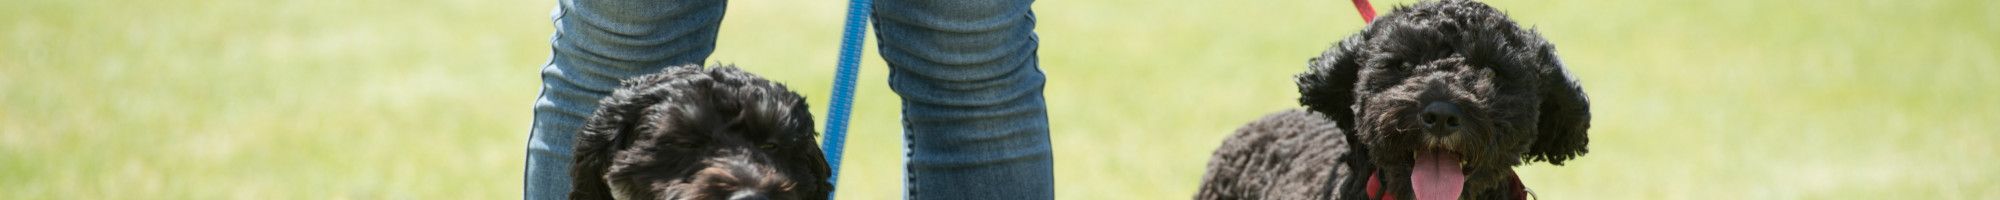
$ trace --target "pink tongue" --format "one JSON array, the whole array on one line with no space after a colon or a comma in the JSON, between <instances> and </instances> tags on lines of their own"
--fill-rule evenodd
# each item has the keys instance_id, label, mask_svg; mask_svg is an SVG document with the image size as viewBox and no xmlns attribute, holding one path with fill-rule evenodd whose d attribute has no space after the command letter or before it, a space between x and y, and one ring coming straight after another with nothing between
<instances>
[{"instance_id":1,"label":"pink tongue","mask_svg":"<svg viewBox=\"0 0 2000 200\"><path fill-rule=\"evenodd\" d=\"M1413 182L1412 186L1418 200L1436 200L1445 199L1454 200L1458 198L1462 191L1463 183L1466 178L1458 164L1459 160L1456 154L1434 151L1427 151L1418 154L1416 158L1416 165L1410 178Z\"/></svg>"}]
</instances>

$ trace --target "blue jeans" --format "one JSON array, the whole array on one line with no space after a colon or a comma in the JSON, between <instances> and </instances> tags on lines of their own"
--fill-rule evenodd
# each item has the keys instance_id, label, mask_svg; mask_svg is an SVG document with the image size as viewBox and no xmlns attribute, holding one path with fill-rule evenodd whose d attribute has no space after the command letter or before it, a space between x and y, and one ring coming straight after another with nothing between
<instances>
[{"instance_id":1,"label":"blue jeans","mask_svg":"<svg viewBox=\"0 0 2000 200\"><path fill-rule=\"evenodd\" d=\"M1046 107L1042 93L1045 78L1037 66L1037 39L1033 31L1035 20L1029 8L1033 0L974 0L956 1L876 0L874 20L881 54L891 68L889 83L902 100L906 164L905 195L907 199L1053 199L1052 153L1049 140ZM529 142L525 190L527 199L564 199L570 190L569 168L572 139L583 120L598 106L597 101L618 86L618 80L657 71L665 66L703 62L712 52L726 2L719 0L561 0L553 16L557 28L552 40L553 56L542 69L542 93L534 105L535 114Z\"/></svg>"}]
</instances>

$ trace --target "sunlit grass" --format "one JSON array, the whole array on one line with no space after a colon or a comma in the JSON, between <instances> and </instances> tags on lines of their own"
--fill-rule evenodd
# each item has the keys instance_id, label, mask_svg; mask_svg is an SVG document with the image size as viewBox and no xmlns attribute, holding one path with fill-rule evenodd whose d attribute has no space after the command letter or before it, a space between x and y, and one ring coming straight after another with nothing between
<instances>
[{"instance_id":1,"label":"sunlit grass","mask_svg":"<svg viewBox=\"0 0 2000 200\"><path fill-rule=\"evenodd\" d=\"M517 199L531 101L538 92L538 68L547 59L552 0L469 1L104 1L27 0L0 6L0 199ZM1985 199L2000 198L2000 148L1996 150L2000 75L2000 3L1985 1L1746 1L1680 2L1535 0L1491 2L1550 38L1591 95L1595 114L1591 154L1560 168L1539 164L1520 168L1529 186L1548 199ZM1210 151L1236 126L1269 112L1296 106L1290 76L1303 70L1305 60L1362 25L1345 1L1175 1L1105 0L1037 2L1042 67L1048 74L1059 196L1065 199L1182 199L1192 195ZM824 108L843 2L837 1L732 1L714 62L733 63L792 86ZM901 195L897 99L886 87L884 65L869 54L840 194L845 199L892 199ZM1409 1L1375 2L1382 9Z\"/></svg>"}]
</instances>

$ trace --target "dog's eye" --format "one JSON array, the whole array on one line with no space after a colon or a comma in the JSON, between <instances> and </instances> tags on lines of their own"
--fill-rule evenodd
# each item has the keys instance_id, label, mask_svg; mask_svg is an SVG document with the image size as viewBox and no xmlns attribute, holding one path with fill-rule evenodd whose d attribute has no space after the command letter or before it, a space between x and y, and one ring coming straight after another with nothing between
<instances>
[{"instance_id":1,"label":"dog's eye","mask_svg":"<svg viewBox=\"0 0 2000 200\"><path fill-rule=\"evenodd\" d=\"M762 143L757 145L757 147L761 149L768 150L775 149L776 147L776 145L775 144L767 143Z\"/></svg>"}]
</instances>

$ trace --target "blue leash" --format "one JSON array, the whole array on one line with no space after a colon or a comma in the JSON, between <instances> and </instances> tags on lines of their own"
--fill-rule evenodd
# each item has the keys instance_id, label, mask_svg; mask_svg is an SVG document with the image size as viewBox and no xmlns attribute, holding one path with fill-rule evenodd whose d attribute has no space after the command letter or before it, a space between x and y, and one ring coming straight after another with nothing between
<instances>
[{"instance_id":1,"label":"blue leash","mask_svg":"<svg viewBox=\"0 0 2000 200\"><path fill-rule=\"evenodd\" d=\"M833 173L828 179L829 183L837 185L849 119L854 98L855 87L858 71L866 22L871 10L871 0L851 0L847 17L844 27L830 105L828 112L828 119L825 129L826 133L821 144L827 161ZM828 195L829 200L834 198L831 190Z\"/></svg>"}]
</instances>

